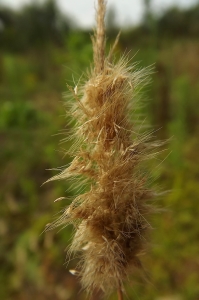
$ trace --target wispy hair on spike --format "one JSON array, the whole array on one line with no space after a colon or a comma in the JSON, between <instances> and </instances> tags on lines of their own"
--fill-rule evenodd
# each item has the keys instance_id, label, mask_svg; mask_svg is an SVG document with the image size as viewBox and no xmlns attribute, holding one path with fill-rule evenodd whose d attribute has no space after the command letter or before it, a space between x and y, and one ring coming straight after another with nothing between
<instances>
[{"instance_id":1,"label":"wispy hair on spike","mask_svg":"<svg viewBox=\"0 0 199 300\"><path fill-rule=\"evenodd\" d=\"M70 253L81 253L81 258L76 270L71 272L78 275L86 291L91 294L98 289L108 293L114 290L118 290L118 299L123 300L123 283L135 266L141 268L140 256L143 252L146 244L148 231L151 227L147 219L153 209L148 202L155 194L148 186L146 173L142 171L142 162L153 157L158 144L150 142L150 134L141 130L142 122L137 122L136 108L138 104L140 90L148 81L148 76L151 72L150 68L142 69L137 69L136 64L131 65L125 55L115 64L111 61L112 49L106 59L105 56L105 29L104 25L105 5L104 0L98 0L97 25L93 40L94 65L85 83L77 89L70 88L73 98L73 103L68 113L75 121L73 137L75 141L67 153L71 153L73 159L70 165L63 169L60 173L49 180L74 179L75 188L79 185L80 193L76 195L71 203L63 212L62 217L47 227L51 229L58 225L74 224L76 231L70 249Z\"/></svg>"}]
</instances>

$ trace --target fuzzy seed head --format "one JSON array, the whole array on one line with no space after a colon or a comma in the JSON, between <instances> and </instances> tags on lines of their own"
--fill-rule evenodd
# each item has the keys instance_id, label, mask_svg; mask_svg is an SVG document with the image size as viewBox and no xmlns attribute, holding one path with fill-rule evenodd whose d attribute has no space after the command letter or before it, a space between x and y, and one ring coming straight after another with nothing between
<instances>
[{"instance_id":1,"label":"fuzzy seed head","mask_svg":"<svg viewBox=\"0 0 199 300\"><path fill-rule=\"evenodd\" d=\"M63 215L54 223L49 228L59 225L75 224L76 232L69 250L74 253L81 253L81 259L77 268L83 287L89 292L98 289L108 292L121 287L125 279L134 267L141 267L140 258L145 246L146 234L150 226L147 220L147 216L152 210L148 203L154 193L147 187L146 174L142 172L142 162L147 159L153 147L148 140L148 134L141 133L141 124L134 120L138 117L135 113L139 90L147 81L148 69L142 70L136 70L136 65L130 66L124 57L114 65L109 58L104 59L104 28L99 28L104 16L105 7L103 1L99 1L99 8L102 16L98 16L99 22L94 44L94 66L83 85L71 90L74 98L68 114L76 121L73 136L75 141L69 152L73 159L70 165L59 174L49 180L74 178L75 186L79 183L87 190L74 197L72 203L65 209ZM132 121L132 112L136 116Z\"/></svg>"}]
</instances>

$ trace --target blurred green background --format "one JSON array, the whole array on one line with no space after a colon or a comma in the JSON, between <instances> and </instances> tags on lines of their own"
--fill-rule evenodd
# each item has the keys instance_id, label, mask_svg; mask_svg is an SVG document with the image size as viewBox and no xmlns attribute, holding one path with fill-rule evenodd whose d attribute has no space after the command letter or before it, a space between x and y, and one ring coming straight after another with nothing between
<instances>
[{"instance_id":1,"label":"blurred green background","mask_svg":"<svg viewBox=\"0 0 199 300\"><path fill-rule=\"evenodd\" d=\"M57 171L49 170L69 163L69 158L63 155L67 145L58 143L64 136L59 134L66 128L64 101L61 95L67 90L66 82L73 87L92 60L92 48L90 38L91 31L78 28L71 18L61 14L53 0L40 4L35 1L17 11L0 5L0 141L1 145L0 158L1 167L0 216L0 299L30 300L35 299L71 300L86 299L76 278L67 271L76 265L75 259L66 267L66 248L70 241L72 228L59 229L43 233L46 224L55 219L67 202L53 202L56 198L69 195L67 182L56 182L40 186ZM129 299L156 300L199 300L199 157L199 4L186 9L173 7L156 16L150 8L150 1L145 0L145 13L141 23L134 28L124 28L115 55L119 57L124 51L131 57L135 55L134 61L140 61L141 66L155 65L151 85L143 90L143 97L147 100L143 111L159 139L173 138L167 145L167 153L162 155L163 162L153 172L153 176L157 178L155 184L165 190L173 190L154 203L159 207L164 207L165 211L154 216L151 221L154 229L151 235L151 246L144 260L144 265L149 275L149 280L134 276L135 284L127 284L127 292ZM115 38L119 29L112 9L107 16L108 49ZM112 300L116 299L116 295L112 295Z\"/></svg>"}]
</instances>

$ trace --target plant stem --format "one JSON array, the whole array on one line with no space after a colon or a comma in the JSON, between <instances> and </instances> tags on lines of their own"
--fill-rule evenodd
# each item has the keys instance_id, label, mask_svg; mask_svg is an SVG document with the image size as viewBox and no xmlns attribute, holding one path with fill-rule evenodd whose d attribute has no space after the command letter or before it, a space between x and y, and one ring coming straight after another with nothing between
<instances>
[{"instance_id":1,"label":"plant stem","mask_svg":"<svg viewBox=\"0 0 199 300\"><path fill-rule=\"evenodd\" d=\"M94 49L94 61L97 74L104 70L105 51L105 23L104 21L106 8L105 1L103 0L98 0L98 6L96 18L97 20L97 24L95 36L93 51Z\"/></svg>"},{"instance_id":2,"label":"plant stem","mask_svg":"<svg viewBox=\"0 0 199 300\"><path fill-rule=\"evenodd\" d=\"M117 292L118 296L118 300L123 300L123 294L121 288L118 288Z\"/></svg>"}]
</instances>

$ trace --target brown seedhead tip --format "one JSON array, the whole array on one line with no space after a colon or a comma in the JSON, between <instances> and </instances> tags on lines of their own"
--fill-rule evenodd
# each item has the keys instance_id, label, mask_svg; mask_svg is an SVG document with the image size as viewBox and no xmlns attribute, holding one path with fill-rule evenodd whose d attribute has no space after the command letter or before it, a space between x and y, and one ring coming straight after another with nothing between
<instances>
[{"instance_id":1,"label":"brown seedhead tip","mask_svg":"<svg viewBox=\"0 0 199 300\"><path fill-rule=\"evenodd\" d=\"M93 47L95 70L98 74L99 73L104 70L105 51L105 23L104 21L106 8L104 0L98 0L98 6L96 16L97 25L95 33L93 40Z\"/></svg>"}]
</instances>

